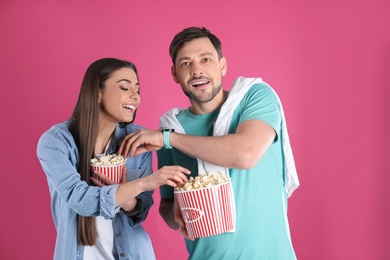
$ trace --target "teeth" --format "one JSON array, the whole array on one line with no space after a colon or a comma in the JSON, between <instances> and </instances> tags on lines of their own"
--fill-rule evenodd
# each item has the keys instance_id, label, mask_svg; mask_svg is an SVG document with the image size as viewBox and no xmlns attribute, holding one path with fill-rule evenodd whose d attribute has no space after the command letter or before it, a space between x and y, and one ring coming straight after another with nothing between
<instances>
[{"instance_id":1,"label":"teeth","mask_svg":"<svg viewBox=\"0 0 390 260\"><path fill-rule=\"evenodd\" d=\"M134 110L135 108L135 106L133 105L126 105L128 104L122 106L125 108Z\"/></svg>"},{"instance_id":2,"label":"teeth","mask_svg":"<svg viewBox=\"0 0 390 260\"><path fill-rule=\"evenodd\" d=\"M209 81L198 81L192 84L194 86L198 85L205 84Z\"/></svg>"}]
</instances>

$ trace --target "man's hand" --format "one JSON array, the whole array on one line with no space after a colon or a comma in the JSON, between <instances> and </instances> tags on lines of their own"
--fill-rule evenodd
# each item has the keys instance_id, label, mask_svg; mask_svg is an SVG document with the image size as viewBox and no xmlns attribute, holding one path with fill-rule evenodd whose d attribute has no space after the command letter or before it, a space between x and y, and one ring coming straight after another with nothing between
<instances>
[{"instance_id":1,"label":"man's hand","mask_svg":"<svg viewBox=\"0 0 390 260\"><path fill-rule=\"evenodd\" d=\"M174 218L176 222L179 226L179 230L180 232L183 236L185 238L192 241L195 239L193 238L188 236L188 233L186 229L184 220L181 213L179 206L176 200L174 202Z\"/></svg>"},{"instance_id":2,"label":"man's hand","mask_svg":"<svg viewBox=\"0 0 390 260\"><path fill-rule=\"evenodd\" d=\"M118 151L118 153L124 156L128 156L133 157L146 152L152 151L156 151L162 148L164 144L163 143L163 135L161 131L155 130L150 130L140 129L135 132L128 135L124 138Z\"/></svg>"}]
</instances>

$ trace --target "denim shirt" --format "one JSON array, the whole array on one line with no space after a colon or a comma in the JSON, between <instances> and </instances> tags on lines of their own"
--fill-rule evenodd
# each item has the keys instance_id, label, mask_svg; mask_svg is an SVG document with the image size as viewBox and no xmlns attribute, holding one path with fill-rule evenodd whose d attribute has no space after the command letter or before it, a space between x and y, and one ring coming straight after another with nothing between
<instances>
[{"instance_id":1,"label":"denim shirt","mask_svg":"<svg viewBox=\"0 0 390 260\"><path fill-rule=\"evenodd\" d=\"M141 213L134 217L128 217L121 211L117 212L121 206L115 206L118 184L101 187L91 186L82 180L77 170L78 150L72 135L68 130L69 122L67 121L52 127L42 135L38 142L37 151L38 158L47 177L48 184L51 197L51 206L53 219L57 233L54 259L75 260L83 259L84 247L78 240L77 221L77 214L94 217L99 216L113 220L114 243L117 250L119 259L155 259L151 241L141 224L146 219L149 209L153 204L152 191L143 192L136 197L142 199L142 206ZM126 167L129 181L144 177L152 173L152 154L148 152L132 158L127 158ZM107 155L117 152L121 142L126 135L141 128L140 126L129 124L123 127L118 124L112 137L110 144L107 150Z\"/></svg>"}]
</instances>

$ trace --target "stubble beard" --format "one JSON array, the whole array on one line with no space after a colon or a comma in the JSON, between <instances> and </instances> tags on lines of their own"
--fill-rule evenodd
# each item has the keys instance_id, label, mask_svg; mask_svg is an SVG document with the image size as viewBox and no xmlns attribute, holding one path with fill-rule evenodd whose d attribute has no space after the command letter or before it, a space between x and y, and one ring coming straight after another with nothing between
<instances>
[{"instance_id":1,"label":"stubble beard","mask_svg":"<svg viewBox=\"0 0 390 260\"><path fill-rule=\"evenodd\" d=\"M197 95L190 91L184 91L185 95L191 100L196 101L194 102L205 103L211 101L220 91L222 87L222 85L220 85L216 87L213 87L211 93L207 93L204 95Z\"/></svg>"}]
</instances>

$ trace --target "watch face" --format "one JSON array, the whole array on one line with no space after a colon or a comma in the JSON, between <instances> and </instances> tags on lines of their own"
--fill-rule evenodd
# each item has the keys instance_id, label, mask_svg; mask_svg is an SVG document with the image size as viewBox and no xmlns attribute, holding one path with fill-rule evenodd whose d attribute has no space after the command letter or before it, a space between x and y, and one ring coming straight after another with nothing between
<instances>
[{"instance_id":1,"label":"watch face","mask_svg":"<svg viewBox=\"0 0 390 260\"><path fill-rule=\"evenodd\" d=\"M172 129L162 129L163 132L173 132L176 130Z\"/></svg>"}]
</instances>

